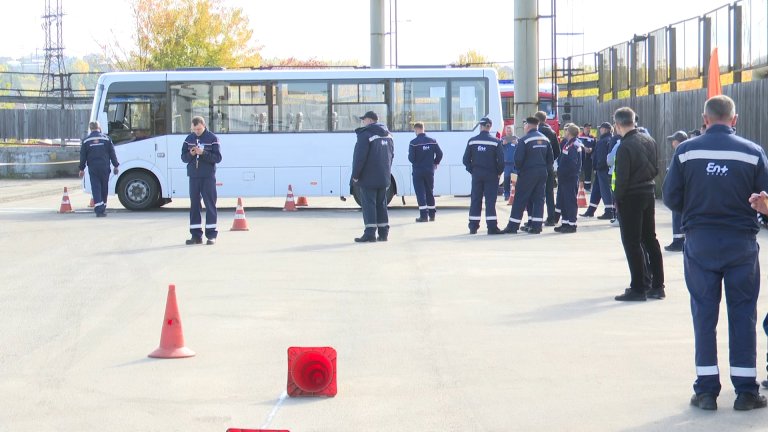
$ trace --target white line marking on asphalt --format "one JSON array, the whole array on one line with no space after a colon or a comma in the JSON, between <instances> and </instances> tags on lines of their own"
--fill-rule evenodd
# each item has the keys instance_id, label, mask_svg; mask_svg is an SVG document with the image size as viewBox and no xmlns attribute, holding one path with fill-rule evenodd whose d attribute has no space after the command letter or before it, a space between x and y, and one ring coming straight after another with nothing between
<instances>
[{"instance_id":1,"label":"white line marking on asphalt","mask_svg":"<svg viewBox=\"0 0 768 432\"><path fill-rule=\"evenodd\" d=\"M265 422L261 427L261 429L265 429L269 427L274 417L282 404L288 396L287 392L285 389L280 396L277 402L268 416Z\"/></svg>"}]
</instances>

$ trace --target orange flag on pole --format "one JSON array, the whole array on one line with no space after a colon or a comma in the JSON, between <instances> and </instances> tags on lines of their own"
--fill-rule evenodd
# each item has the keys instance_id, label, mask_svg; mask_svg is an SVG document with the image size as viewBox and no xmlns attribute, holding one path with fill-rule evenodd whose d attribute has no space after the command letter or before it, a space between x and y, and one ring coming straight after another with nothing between
<instances>
[{"instance_id":1,"label":"orange flag on pole","mask_svg":"<svg viewBox=\"0 0 768 432\"><path fill-rule=\"evenodd\" d=\"M718 48L714 48L711 55L709 63L708 76L707 95L707 99L717 95L721 95L722 93L720 78L719 64L718 55Z\"/></svg>"}]
</instances>

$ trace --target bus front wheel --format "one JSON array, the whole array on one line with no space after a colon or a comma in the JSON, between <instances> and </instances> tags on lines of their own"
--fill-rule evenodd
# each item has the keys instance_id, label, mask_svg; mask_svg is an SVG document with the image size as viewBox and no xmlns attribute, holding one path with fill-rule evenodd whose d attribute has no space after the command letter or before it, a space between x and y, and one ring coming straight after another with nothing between
<instances>
[{"instance_id":1,"label":"bus front wheel","mask_svg":"<svg viewBox=\"0 0 768 432\"><path fill-rule=\"evenodd\" d=\"M154 176L144 171L137 170L126 173L122 176L118 183L117 190L118 197L121 203L126 209L133 210L146 210L155 207L160 193L159 183Z\"/></svg>"}]
</instances>

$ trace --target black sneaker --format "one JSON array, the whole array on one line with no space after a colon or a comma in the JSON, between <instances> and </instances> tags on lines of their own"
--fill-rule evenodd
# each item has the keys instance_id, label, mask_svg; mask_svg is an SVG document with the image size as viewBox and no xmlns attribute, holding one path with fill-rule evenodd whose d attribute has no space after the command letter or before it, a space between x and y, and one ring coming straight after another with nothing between
<instances>
[{"instance_id":1,"label":"black sneaker","mask_svg":"<svg viewBox=\"0 0 768 432\"><path fill-rule=\"evenodd\" d=\"M634 291L630 288L626 288L624 294L616 296L615 299L617 301L646 301L646 297L645 293L638 293Z\"/></svg>"},{"instance_id":2,"label":"black sneaker","mask_svg":"<svg viewBox=\"0 0 768 432\"><path fill-rule=\"evenodd\" d=\"M492 228L488 228L487 234L490 235L495 235L504 234L504 232L497 227L490 227Z\"/></svg>"},{"instance_id":3,"label":"black sneaker","mask_svg":"<svg viewBox=\"0 0 768 432\"><path fill-rule=\"evenodd\" d=\"M197 237L193 237L185 241L186 246L187 245L191 245L202 244L202 238Z\"/></svg>"},{"instance_id":4,"label":"black sneaker","mask_svg":"<svg viewBox=\"0 0 768 432\"><path fill-rule=\"evenodd\" d=\"M216 243L216 239L214 238L210 239L209 238L206 242L206 245L214 245Z\"/></svg>"},{"instance_id":5,"label":"black sneaker","mask_svg":"<svg viewBox=\"0 0 768 432\"><path fill-rule=\"evenodd\" d=\"M646 292L646 297L649 298L658 299L660 300L665 298L665 290L662 286L661 288L653 288Z\"/></svg>"},{"instance_id":6,"label":"black sneaker","mask_svg":"<svg viewBox=\"0 0 768 432\"><path fill-rule=\"evenodd\" d=\"M691 397L690 404L703 410L716 410L717 408L716 396L712 394L708 393L703 393L699 394L695 394Z\"/></svg>"},{"instance_id":7,"label":"black sneaker","mask_svg":"<svg viewBox=\"0 0 768 432\"><path fill-rule=\"evenodd\" d=\"M420 217L415 219L415 222L420 223L428 222L429 220L425 217Z\"/></svg>"},{"instance_id":8,"label":"black sneaker","mask_svg":"<svg viewBox=\"0 0 768 432\"><path fill-rule=\"evenodd\" d=\"M760 408L764 408L768 403L763 395L746 392L743 392L738 394L736 399L734 403L734 410L745 411Z\"/></svg>"},{"instance_id":9,"label":"black sneaker","mask_svg":"<svg viewBox=\"0 0 768 432\"><path fill-rule=\"evenodd\" d=\"M681 241L675 240L670 244L664 247L665 251L676 252L682 252L684 248L684 241Z\"/></svg>"}]
</instances>

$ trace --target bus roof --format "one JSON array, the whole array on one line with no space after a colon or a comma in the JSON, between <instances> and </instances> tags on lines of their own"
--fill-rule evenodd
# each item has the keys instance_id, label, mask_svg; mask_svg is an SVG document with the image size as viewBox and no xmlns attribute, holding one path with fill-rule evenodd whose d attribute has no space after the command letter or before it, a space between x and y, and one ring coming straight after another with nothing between
<instances>
[{"instance_id":1,"label":"bus roof","mask_svg":"<svg viewBox=\"0 0 768 432\"><path fill-rule=\"evenodd\" d=\"M497 81L497 75L495 69L489 68L454 68L412 69L363 69L351 70L347 69L297 70L233 70L213 71L209 70L130 72L107 72L98 79L101 84L116 82L147 81L196 81L219 80L239 81L258 80L283 80L287 79L306 80L314 80L340 79L357 80L384 78L434 78L445 77L460 78L464 77L469 78L485 77L493 81Z\"/></svg>"}]
</instances>

